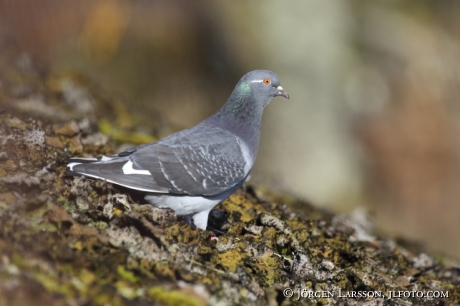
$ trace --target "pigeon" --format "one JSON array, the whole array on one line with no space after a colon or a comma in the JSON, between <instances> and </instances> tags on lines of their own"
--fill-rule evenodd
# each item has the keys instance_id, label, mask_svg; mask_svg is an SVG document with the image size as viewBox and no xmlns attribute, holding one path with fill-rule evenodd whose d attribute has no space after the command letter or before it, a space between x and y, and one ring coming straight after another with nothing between
<instances>
[{"instance_id":1,"label":"pigeon","mask_svg":"<svg viewBox=\"0 0 460 306\"><path fill-rule=\"evenodd\" d=\"M67 166L67 175L79 175L102 180L146 193L144 200L160 208L171 208L179 216L185 216L199 229L206 230L209 214L212 208L227 198L243 184L255 162L259 144L261 119L264 107L276 96L282 96L289 99L289 95L281 86L276 74L267 70L254 70L243 76L237 84L225 105L216 113L195 126L170 135L158 141L133 147L114 155L95 158L71 158Z\"/></svg>"}]
</instances>

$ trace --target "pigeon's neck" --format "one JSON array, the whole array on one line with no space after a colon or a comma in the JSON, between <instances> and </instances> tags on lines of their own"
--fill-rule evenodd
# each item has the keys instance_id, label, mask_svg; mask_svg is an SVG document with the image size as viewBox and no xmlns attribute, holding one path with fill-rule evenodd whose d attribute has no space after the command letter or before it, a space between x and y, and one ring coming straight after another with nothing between
<instances>
[{"instance_id":1,"label":"pigeon's neck","mask_svg":"<svg viewBox=\"0 0 460 306\"><path fill-rule=\"evenodd\" d=\"M257 101L249 88L246 84L238 84L225 105L214 115L210 119L212 123L220 127L228 130L235 134L245 141L255 158L257 151L259 142L261 121L263 110L264 101Z\"/></svg>"}]
</instances>

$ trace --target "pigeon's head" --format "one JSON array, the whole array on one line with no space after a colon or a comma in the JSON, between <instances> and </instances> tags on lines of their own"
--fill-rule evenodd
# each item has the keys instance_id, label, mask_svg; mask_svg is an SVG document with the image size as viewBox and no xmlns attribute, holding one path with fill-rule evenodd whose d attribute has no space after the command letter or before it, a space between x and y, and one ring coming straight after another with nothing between
<instances>
[{"instance_id":1,"label":"pigeon's head","mask_svg":"<svg viewBox=\"0 0 460 306\"><path fill-rule=\"evenodd\" d=\"M209 120L218 122L225 121L227 127L230 123L236 125L241 125L245 127L249 126L259 126L264 107L276 96L282 96L289 99L289 95L281 86L276 74L267 70L254 70L243 76L237 84L234 90L230 96L227 103Z\"/></svg>"},{"instance_id":2,"label":"pigeon's head","mask_svg":"<svg viewBox=\"0 0 460 306\"><path fill-rule=\"evenodd\" d=\"M277 76L275 73L267 70L255 70L246 74L242 79L244 85L249 86L253 95L254 95L256 99L259 99L264 102L264 106L273 98L277 96L282 96L289 99L289 95L281 86Z\"/></svg>"}]
</instances>

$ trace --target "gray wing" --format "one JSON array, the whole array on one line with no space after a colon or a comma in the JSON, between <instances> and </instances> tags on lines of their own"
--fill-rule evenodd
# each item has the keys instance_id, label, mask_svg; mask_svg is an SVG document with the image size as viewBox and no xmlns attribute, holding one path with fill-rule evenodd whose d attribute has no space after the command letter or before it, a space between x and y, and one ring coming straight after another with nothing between
<instances>
[{"instance_id":1,"label":"gray wing","mask_svg":"<svg viewBox=\"0 0 460 306\"><path fill-rule=\"evenodd\" d=\"M103 161L85 163L80 159L69 165L71 172L101 179L130 188L151 192L192 195L210 196L219 194L242 182L249 172L253 162L246 145L241 139L228 131L220 128L203 124L194 127L169 136L157 142L129 149Z\"/></svg>"},{"instance_id":2,"label":"gray wing","mask_svg":"<svg viewBox=\"0 0 460 306\"><path fill-rule=\"evenodd\" d=\"M137 151L130 156L131 161L138 167L149 171L156 186L167 188L169 193L177 194L200 195L212 196L224 192L242 181L248 173L252 165L248 157L246 146L241 139L226 130L215 127L211 128L205 125L199 125L194 128L180 132L153 145Z\"/></svg>"}]
</instances>

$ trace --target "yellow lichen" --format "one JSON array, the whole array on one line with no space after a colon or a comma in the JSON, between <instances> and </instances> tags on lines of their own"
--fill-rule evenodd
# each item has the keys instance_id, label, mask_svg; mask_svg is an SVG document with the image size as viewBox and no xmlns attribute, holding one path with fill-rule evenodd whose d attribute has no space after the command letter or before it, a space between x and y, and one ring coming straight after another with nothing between
<instances>
[{"instance_id":1,"label":"yellow lichen","mask_svg":"<svg viewBox=\"0 0 460 306\"><path fill-rule=\"evenodd\" d=\"M242 260L243 256L240 249L232 249L230 250L229 250L224 253L220 253L216 255L214 259L216 264L220 265L226 269L231 272L235 272L238 266L242 264Z\"/></svg>"}]
</instances>

